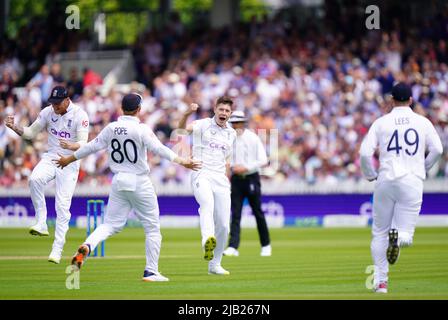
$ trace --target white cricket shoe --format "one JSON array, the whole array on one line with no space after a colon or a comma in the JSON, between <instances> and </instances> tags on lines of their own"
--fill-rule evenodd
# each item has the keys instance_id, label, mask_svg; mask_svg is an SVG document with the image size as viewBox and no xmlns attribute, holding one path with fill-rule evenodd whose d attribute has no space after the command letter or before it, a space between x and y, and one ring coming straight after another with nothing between
<instances>
[{"instance_id":1,"label":"white cricket shoe","mask_svg":"<svg viewBox=\"0 0 448 320\"><path fill-rule=\"evenodd\" d=\"M387 282L380 282L379 284L374 287L373 291L376 293L387 293L388 291L388 286Z\"/></svg>"},{"instance_id":2,"label":"white cricket shoe","mask_svg":"<svg viewBox=\"0 0 448 320\"><path fill-rule=\"evenodd\" d=\"M261 248L261 252L260 255L263 256L271 256L272 254L272 250L271 245L266 245L268 246L264 246Z\"/></svg>"},{"instance_id":3,"label":"white cricket shoe","mask_svg":"<svg viewBox=\"0 0 448 320\"><path fill-rule=\"evenodd\" d=\"M62 256L62 249L57 249L53 248L48 258L48 262L54 263L55 264L59 264Z\"/></svg>"},{"instance_id":4,"label":"white cricket shoe","mask_svg":"<svg viewBox=\"0 0 448 320\"><path fill-rule=\"evenodd\" d=\"M154 273L147 270L145 270L144 273L142 280L146 282L163 282L168 281L170 280L166 277L165 277L159 273Z\"/></svg>"},{"instance_id":5,"label":"white cricket shoe","mask_svg":"<svg viewBox=\"0 0 448 320\"><path fill-rule=\"evenodd\" d=\"M239 254L238 250L232 247L228 247L223 253L224 256L239 256Z\"/></svg>"},{"instance_id":6,"label":"white cricket shoe","mask_svg":"<svg viewBox=\"0 0 448 320\"><path fill-rule=\"evenodd\" d=\"M44 225L42 225L36 224L29 229L29 233L32 235L43 236L49 236L48 228L46 224Z\"/></svg>"},{"instance_id":7,"label":"white cricket shoe","mask_svg":"<svg viewBox=\"0 0 448 320\"><path fill-rule=\"evenodd\" d=\"M221 266L217 265L219 266L209 266L208 273L208 274L221 275L230 275L230 272L226 270Z\"/></svg>"}]
</instances>

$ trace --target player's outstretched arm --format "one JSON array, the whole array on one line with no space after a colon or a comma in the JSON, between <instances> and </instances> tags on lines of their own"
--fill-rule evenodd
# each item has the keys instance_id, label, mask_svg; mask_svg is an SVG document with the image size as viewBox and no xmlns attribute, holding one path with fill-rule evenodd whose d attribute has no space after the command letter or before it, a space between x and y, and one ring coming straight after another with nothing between
<instances>
[{"instance_id":1,"label":"player's outstretched arm","mask_svg":"<svg viewBox=\"0 0 448 320\"><path fill-rule=\"evenodd\" d=\"M67 149L72 151L76 151L87 143L88 139L88 129L89 123L87 114L84 113L84 116L79 123L77 133L77 140L76 142L72 142L67 140L61 139L59 139L60 147L64 149Z\"/></svg>"},{"instance_id":2,"label":"player's outstretched arm","mask_svg":"<svg viewBox=\"0 0 448 320\"><path fill-rule=\"evenodd\" d=\"M179 157L177 157L172 161L179 164L188 169L190 169L194 171L197 171L202 168L202 164L201 161L195 160L191 159L193 158L186 159L188 158Z\"/></svg>"},{"instance_id":3,"label":"player's outstretched arm","mask_svg":"<svg viewBox=\"0 0 448 320\"><path fill-rule=\"evenodd\" d=\"M20 126L15 124L14 121L14 116L12 115L8 115L5 120L5 125L9 128L13 130L17 134L20 136L22 136L24 132L24 131L23 127Z\"/></svg>"},{"instance_id":4,"label":"player's outstretched arm","mask_svg":"<svg viewBox=\"0 0 448 320\"><path fill-rule=\"evenodd\" d=\"M73 155L67 157L61 156L63 155L58 154L60 158L59 159L55 159L51 160L56 164L57 167L62 169L71 163L77 160L79 160Z\"/></svg>"},{"instance_id":5,"label":"player's outstretched arm","mask_svg":"<svg viewBox=\"0 0 448 320\"><path fill-rule=\"evenodd\" d=\"M199 107L198 104L194 103L191 103L189 107L185 113L182 116L179 122L178 128L186 130L189 134L193 131L193 127L192 123L191 123L187 125L187 120L190 115L197 111Z\"/></svg>"},{"instance_id":6,"label":"player's outstretched arm","mask_svg":"<svg viewBox=\"0 0 448 320\"><path fill-rule=\"evenodd\" d=\"M13 115L9 115L5 120L5 125L11 129L17 134L23 138L24 139L32 140L43 128L42 122L39 119L34 122L31 126L27 127L21 127L20 125L16 125L14 122L14 117Z\"/></svg>"},{"instance_id":7,"label":"player's outstretched arm","mask_svg":"<svg viewBox=\"0 0 448 320\"><path fill-rule=\"evenodd\" d=\"M106 148L107 148L108 135L111 133L108 126L100 132L96 138L92 140L88 143L82 146L78 149L72 155L68 157L64 157L60 155L60 159L55 159L51 160L60 168L63 168L71 163L75 161L86 157L91 154L95 153Z\"/></svg>"},{"instance_id":8,"label":"player's outstretched arm","mask_svg":"<svg viewBox=\"0 0 448 320\"><path fill-rule=\"evenodd\" d=\"M80 144L76 142L71 142L66 140L60 139L59 138L59 143L61 147L61 148L69 150L74 151L78 150L80 148Z\"/></svg>"}]
</instances>

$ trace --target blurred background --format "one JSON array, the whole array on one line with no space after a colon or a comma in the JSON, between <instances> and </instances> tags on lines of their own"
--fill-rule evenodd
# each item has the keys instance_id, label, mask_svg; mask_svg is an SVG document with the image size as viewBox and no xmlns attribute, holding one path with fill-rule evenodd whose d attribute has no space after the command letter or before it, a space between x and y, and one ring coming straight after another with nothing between
<instances>
[{"instance_id":1,"label":"blurred background","mask_svg":"<svg viewBox=\"0 0 448 320\"><path fill-rule=\"evenodd\" d=\"M234 98L237 110L244 110L250 119L250 127L255 130L265 129L269 136L265 142L272 162L263 174L263 191L272 197L264 205L272 209L273 216L282 215L282 224L319 224L322 215L327 213L369 215L372 185L361 177L357 150L371 123L390 109L390 91L395 81L404 81L412 86L415 111L427 116L436 127L446 149L448 144L448 7L446 1L280 0L93 0L65 1L0 0L0 194L13 206L12 197L28 196L27 179L46 148L47 137L44 131L32 142L23 141L3 125L4 115L13 114L24 127L33 122L46 102L52 87L61 83L69 88L71 99L87 111L91 123L89 140L95 137L102 128L119 117L121 97L130 91L140 92L144 98L141 120L149 125L164 143L178 151L188 147L188 141L179 141L172 135L181 114L190 102L197 102L202 108L191 119L209 116L216 97L226 94ZM160 196L191 195L189 173L181 168L151 155L151 177ZM112 176L103 152L82 160L77 196L107 195ZM430 214L441 214L447 199L448 154L445 150L442 160L430 171L425 191L434 197L434 207L423 207ZM380 11L380 29L367 30L368 5L376 5ZM72 12L79 12L79 28L69 29L67 24L77 27ZM13 216L13 211L4 209L3 216ZM275 131L279 134L271 140L270 133ZM356 197L353 203L343 197ZM324 202L329 202L328 208L321 209ZM285 200L290 194L298 197ZM279 148L269 148L275 142Z\"/></svg>"}]
</instances>

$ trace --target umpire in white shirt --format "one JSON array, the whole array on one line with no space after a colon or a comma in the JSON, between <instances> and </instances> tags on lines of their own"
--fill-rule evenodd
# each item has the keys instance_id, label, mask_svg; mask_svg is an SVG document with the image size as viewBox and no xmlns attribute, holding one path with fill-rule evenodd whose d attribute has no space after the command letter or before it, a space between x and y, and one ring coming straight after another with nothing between
<instances>
[{"instance_id":1,"label":"umpire in white shirt","mask_svg":"<svg viewBox=\"0 0 448 320\"><path fill-rule=\"evenodd\" d=\"M231 207L232 213L229 246L225 251L223 255L230 256L239 256L238 248L240 243L240 226L243 202L247 198L251 207L256 220L259 235L261 244L261 256L271 256L271 248L268 228L264 214L261 208L261 191L259 170L268 163L266 152L261 140L255 133L246 128L247 119L243 111L234 111L229 121L237 132L236 145L236 149L231 161Z\"/></svg>"}]
</instances>

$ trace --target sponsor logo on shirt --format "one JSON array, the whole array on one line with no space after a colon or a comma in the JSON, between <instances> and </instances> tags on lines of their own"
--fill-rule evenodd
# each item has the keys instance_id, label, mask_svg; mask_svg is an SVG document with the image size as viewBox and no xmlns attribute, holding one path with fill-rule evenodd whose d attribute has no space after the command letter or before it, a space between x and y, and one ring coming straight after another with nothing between
<instances>
[{"instance_id":1,"label":"sponsor logo on shirt","mask_svg":"<svg viewBox=\"0 0 448 320\"><path fill-rule=\"evenodd\" d=\"M224 150L224 151L228 149L228 146L224 144L220 144L215 142L210 142L209 145L210 148L215 149L219 149Z\"/></svg>"},{"instance_id":2,"label":"sponsor logo on shirt","mask_svg":"<svg viewBox=\"0 0 448 320\"><path fill-rule=\"evenodd\" d=\"M87 127L89 122L87 121L89 120L86 120L82 121L82 126L86 128Z\"/></svg>"},{"instance_id":3,"label":"sponsor logo on shirt","mask_svg":"<svg viewBox=\"0 0 448 320\"><path fill-rule=\"evenodd\" d=\"M51 117L51 119L53 122L57 122L59 118L53 119L53 117Z\"/></svg>"},{"instance_id":4,"label":"sponsor logo on shirt","mask_svg":"<svg viewBox=\"0 0 448 320\"><path fill-rule=\"evenodd\" d=\"M50 130L52 134L58 137L63 138L71 138L71 136L69 132L63 131L59 131L59 132L56 130L52 128Z\"/></svg>"}]
</instances>

